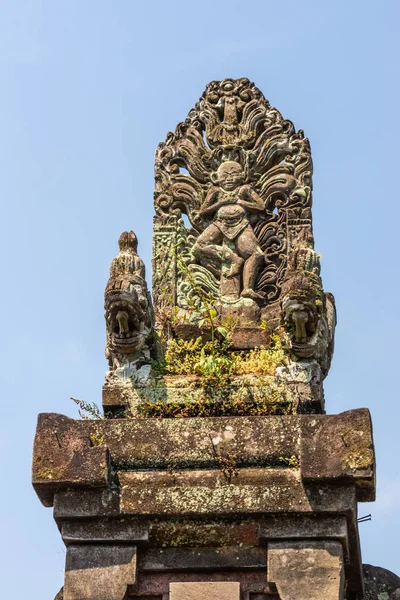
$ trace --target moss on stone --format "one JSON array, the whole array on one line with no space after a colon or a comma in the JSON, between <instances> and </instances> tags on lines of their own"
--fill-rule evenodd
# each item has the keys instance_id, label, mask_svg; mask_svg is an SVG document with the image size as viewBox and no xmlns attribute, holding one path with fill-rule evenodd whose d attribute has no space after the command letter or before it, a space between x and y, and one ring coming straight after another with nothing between
<instances>
[{"instance_id":1,"label":"moss on stone","mask_svg":"<svg viewBox=\"0 0 400 600\"><path fill-rule=\"evenodd\" d=\"M373 462L373 453L372 449L360 453L356 451L350 452L345 455L343 459L343 464L345 468L349 468L353 471L361 470L366 469L370 469Z\"/></svg>"},{"instance_id":2,"label":"moss on stone","mask_svg":"<svg viewBox=\"0 0 400 600\"><path fill-rule=\"evenodd\" d=\"M148 402L142 404L137 407L138 416L143 417L156 417L171 418L225 416L258 415L276 415L291 414L293 411L293 402L273 395L256 398L254 397L242 397L238 394L233 395L226 390L215 390L204 394L204 396L198 400L193 400L189 399L187 402L166 402L160 401L152 403Z\"/></svg>"},{"instance_id":3,"label":"moss on stone","mask_svg":"<svg viewBox=\"0 0 400 600\"><path fill-rule=\"evenodd\" d=\"M103 444L104 442L104 435L101 436L96 433L91 433L89 436L92 446L98 446Z\"/></svg>"},{"instance_id":4,"label":"moss on stone","mask_svg":"<svg viewBox=\"0 0 400 600\"><path fill-rule=\"evenodd\" d=\"M61 472L62 472L60 468L52 467L54 468L48 467L42 467L36 471L36 479L40 479L55 480L60 478Z\"/></svg>"}]
</instances>

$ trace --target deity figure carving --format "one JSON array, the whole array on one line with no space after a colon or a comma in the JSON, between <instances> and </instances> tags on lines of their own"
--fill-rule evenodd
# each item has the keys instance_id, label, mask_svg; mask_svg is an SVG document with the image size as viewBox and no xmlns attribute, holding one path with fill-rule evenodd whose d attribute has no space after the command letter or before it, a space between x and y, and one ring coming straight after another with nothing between
<instances>
[{"instance_id":1,"label":"deity figure carving","mask_svg":"<svg viewBox=\"0 0 400 600\"><path fill-rule=\"evenodd\" d=\"M214 306L220 321L233 316L247 332L240 337L248 344L251 331L266 324L270 331L283 325L292 341L294 354L311 357L328 364L334 325L334 304L323 292L319 271L319 259L313 248L312 223L312 162L309 140L265 100L259 89L246 78L211 82L194 108L157 149L155 167L155 194L153 291L156 325L160 330L168 321L170 330L176 325L181 335L182 326L196 336L196 324L204 298Z\"/></svg>"},{"instance_id":2,"label":"deity figure carving","mask_svg":"<svg viewBox=\"0 0 400 600\"><path fill-rule=\"evenodd\" d=\"M137 237L133 231L121 233L118 244L120 252L117 257L113 259L110 270L110 275L105 292L105 311L107 338L106 353L111 371L110 375L130 376L134 370L149 362L153 341L153 315L151 299L145 279L145 265L137 253Z\"/></svg>"},{"instance_id":3,"label":"deity figure carving","mask_svg":"<svg viewBox=\"0 0 400 600\"><path fill-rule=\"evenodd\" d=\"M227 161L220 164L213 180L217 184L210 188L200 209L201 218L216 217L199 236L194 246L194 254L198 261L217 275L216 267L224 271L224 279L228 280L239 277L243 270L243 282L241 296L257 300L263 300L263 296L254 290L257 276L261 266L264 262L264 256L249 221L249 215L260 213L264 212L264 203L260 196L248 185L244 185L244 174L243 169L239 163L234 161ZM223 298L229 290L229 285L221 283L221 293Z\"/></svg>"}]
</instances>

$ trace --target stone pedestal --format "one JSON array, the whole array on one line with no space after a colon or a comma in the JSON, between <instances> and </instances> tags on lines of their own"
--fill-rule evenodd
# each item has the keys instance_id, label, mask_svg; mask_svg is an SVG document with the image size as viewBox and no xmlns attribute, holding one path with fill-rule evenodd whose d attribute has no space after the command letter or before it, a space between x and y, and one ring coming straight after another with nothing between
<instances>
[{"instance_id":1,"label":"stone pedestal","mask_svg":"<svg viewBox=\"0 0 400 600\"><path fill-rule=\"evenodd\" d=\"M374 459L369 411L362 409L336 415L302 415L255 417L227 417L184 419L123 419L76 421L57 414L40 414L34 449L33 484L45 506L54 506L54 516L68 550L63 600L119 600L144 597L148 600L198 600L199 596L243 600L342 599L345 588L347 600L362 599L363 587L357 525L357 501L371 501L374 496Z\"/></svg>"},{"instance_id":2,"label":"stone pedestal","mask_svg":"<svg viewBox=\"0 0 400 600\"><path fill-rule=\"evenodd\" d=\"M279 389L280 402L275 402L271 414L284 414L289 412L321 414L325 412L325 405L321 369L316 361L304 360L278 367L274 376L259 376L253 375L231 376L226 384L218 389L214 405L217 410L218 397L224 396L225 411L230 403L233 409L237 400L245 403L256 400L261 401L271 395L271 390ZM198 375L165 375L139 379L133 385L130 379L107 382L103 385L102 402L105 416L113 418L122 417L127 414L135 416L147 414L151 408L161 407L164 415L168 413L169 406L175 415L177 407L183 409L192 405L195 412L210 394L209 388L205 391L203 378ZM246 338L253 344L255 332L240 330L235 333L241 340L241 345L245 345ZM259 329L257 334L260 339L264 332ZM161 416L154 411L152 416Z\"/></svg>"}]
</instances>

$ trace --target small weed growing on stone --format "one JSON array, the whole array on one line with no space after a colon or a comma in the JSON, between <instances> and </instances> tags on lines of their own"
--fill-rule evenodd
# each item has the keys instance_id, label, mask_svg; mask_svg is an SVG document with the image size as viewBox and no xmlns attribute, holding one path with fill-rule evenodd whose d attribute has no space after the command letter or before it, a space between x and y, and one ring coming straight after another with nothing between
<instances>
[{"instance_id":1,"label":"small weed growing on stone","mask_svg":"<svg viewBox=\"0 0 400 600\"><path fill-rule=\"evenodd\" d=\"M71 397L70 399L76 404L78 405L79 409L79 415L81 418L86 420L91 419L104 419L104 416L96 403L89 403L83 400L81 400Z\"/></svg>"}]
</instances>

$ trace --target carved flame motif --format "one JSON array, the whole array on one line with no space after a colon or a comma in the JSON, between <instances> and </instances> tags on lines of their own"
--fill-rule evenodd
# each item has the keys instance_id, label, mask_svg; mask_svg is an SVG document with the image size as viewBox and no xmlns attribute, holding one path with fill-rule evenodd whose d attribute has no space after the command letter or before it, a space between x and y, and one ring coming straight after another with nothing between
<instances>
[{"instance_id":1,"label":"carved flame motif","mask_svg":"<svg viewBox=\"0 0 400 600\"><path fill-rule=\"evenodd\" d=\"M177 230L182 227L181 216L186 214L191 226L185 229L191 241L181 241L177 247L177 234L165 241L161 254L168 253L168 245L185 256L185 263L206 291L223 299L244 295L256 301L259 306L266 306L278 300L287 265L287 258L297 239L306 230L311 234L311 214L312 164L309 142L300 129L297 133L294 126L272 107L257 87L246 78L210 82L197 105L157 149L155 168L155 246L175 221ZM223 163L237 163L241 178L235 189L223 187L219 170ZM238 254L237 264L243 262L243 280L236 292L229 279L235 270L232 252ZM223 289L212 255L220 249L222 266L226 257L229 263L225 270L225 281ZM188 287L184 274L180 274L172 292L175 296L173 300L179 306L180 290ZM163 278L156 273L153 286L156 306L158 297L162 295ZM252 261L253 276L246 281L245 266L249 255ZM240 210L223 206L237 203L245 207L243 219L240 223ZM242 246L250 244L251 250L240 253L240 235L243 239ZM255 254L263 254L263 260L252 258ZM234 239L235 231L242 229L246 234L239 233ZM202 261L202 253L208 255Z\"/></svg>"}]
</instances>

